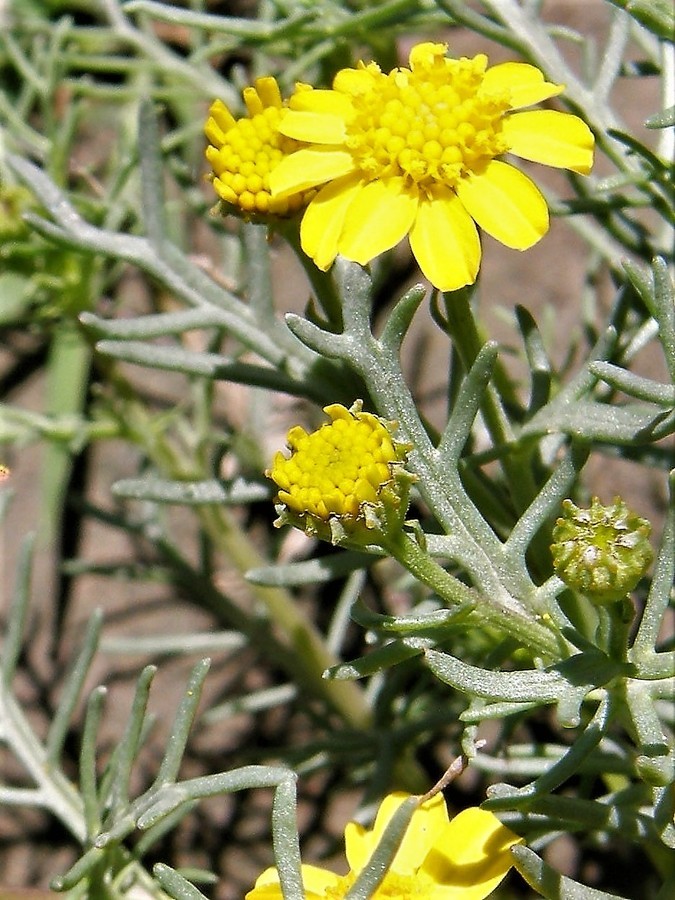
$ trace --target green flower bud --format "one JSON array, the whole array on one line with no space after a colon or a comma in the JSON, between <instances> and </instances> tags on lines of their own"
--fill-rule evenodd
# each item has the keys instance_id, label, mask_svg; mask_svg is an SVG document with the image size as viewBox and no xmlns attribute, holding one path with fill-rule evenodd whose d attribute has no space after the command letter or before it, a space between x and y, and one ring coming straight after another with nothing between
<instances>
[{"instance_id":1,"label":"green flower bud","mask_svg":"<svg viewBox=\"0 0 675 900\"><path fill-rule=\"evenodd\" d=\"M597 497L593 497L590 509L579 508L570 500L563 501L563 516L557 520L553 533L552 555L555 572L569 587L586 595L596 604L609 604L620 600L633 590L650 565L654 554L648 540L652 528L649 522L630 511L621 497L615 497L612 506L603 506Z\"/></svg>"}]
</instances>

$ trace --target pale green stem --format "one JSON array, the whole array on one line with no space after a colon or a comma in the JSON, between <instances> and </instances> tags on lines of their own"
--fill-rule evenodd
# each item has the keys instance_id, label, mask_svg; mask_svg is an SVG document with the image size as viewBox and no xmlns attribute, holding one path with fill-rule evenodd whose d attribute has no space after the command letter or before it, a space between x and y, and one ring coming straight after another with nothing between
<instances>
[{"instance_id":1,"label":"pale green stem","mask_svg":"<svg viewBox=\"0 0 675 900\"><path fill-rule=\"evenodd\" d=\"M612 658L621 662L625 662L627 657L629 632L634 613L630 599L628 597L606 606L601 604L595 608L598 615L597 644L603 650Z\"/></svg>"},{"instance_id":2,"label":"pale green stem","mask_svg":"<svg viewBox=\"0 0 675 900\"><path fill-rule=\"evenodd\" d=\"M471 618L479 623L505 631L533 652L555 657L560 655L560 648L554 633L531 618L498 605L490 598L480 594L451 575L425 552L409 535L402 531L397 534L388 536L383 541L382 547L420 581L432 589L451 606L462 605L472 605Z\"/></svg>"},{"instance_id":3,"label":"pale green stem","mask_svg":"<svg viewBox=\"0 0 675 900\"><path fill-rule=\"evenodd\" d=\"M448 328L466 371L469 371L485 342L480 333L469 302L469 291L461 290L444 295ZM508 453L499 458L501 465L508 482L509 489L520 513L527 508L536 494L536 490L525 454L517 451ZM493 386L489 385L483 396L480 409L495 446L506 445L514 442L514 436L503 410L498 394ZM506 376L502 373L502 381L506 387Z\"/></svg>"},{"instance_id":4,"label":"pale green stem","mask_svg":"<svg viewBox=\"0 0 675 900\"><path fill-rule=\"evenodd\" d=\"M339 660L328 650L324 638L304 613L299 610L291 594L282 588L249 584L249 590L268 612L270 618L283 634L284 641L293 651L299 672L298 683L312 686L311 690L326 699L329 704L341 714L347 724L356 729L367 730L372 722L372 714L362 689L356 682L327 680L322 677L325 670L338 664ZM205 531L227 560L243 573L266 564L228 510L222 507L204 507L199 510L199 517Z\"/></svg>"},{"instance_id":5,"label":"pale green stem","mask_svg":"<svg viewBox=\"0 0 675 900\"><path fill-rule=\"evenodd\" d=\"M5 684L0 682L0 730L15 756L22 764L37 786L33 796L33 804L50 810L79 842L84 842L86 835L86 828L82 801L75 788L59 769L48 761L46 750L37 739L23 712ZM3 800L0 793L0 805Z\"/></svg>"}]
</instances>

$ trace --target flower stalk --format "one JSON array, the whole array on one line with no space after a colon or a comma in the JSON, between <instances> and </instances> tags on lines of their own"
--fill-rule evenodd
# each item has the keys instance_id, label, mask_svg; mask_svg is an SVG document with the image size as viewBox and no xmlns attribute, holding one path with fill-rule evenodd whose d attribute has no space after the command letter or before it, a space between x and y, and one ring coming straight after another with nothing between
<instances>
[{"instance_id":1,"label":"flower stalk","mask_svg":"<svg viewBox=\"0 0 675 900\"><path fill-rule=\"evenodd\" d=\"M470 606L472 610L468 620L478 625L506 632L534 654L555 658L560 652L560 641L553 632L524 609L520 611L508 609L476 590L469 587L449 573L422 549L410 535L402 531L395 535L387 535L382 542L383 549L387 552L422 583L428 586L451 607L457 605Z\"/></svg>"}]
</instances>

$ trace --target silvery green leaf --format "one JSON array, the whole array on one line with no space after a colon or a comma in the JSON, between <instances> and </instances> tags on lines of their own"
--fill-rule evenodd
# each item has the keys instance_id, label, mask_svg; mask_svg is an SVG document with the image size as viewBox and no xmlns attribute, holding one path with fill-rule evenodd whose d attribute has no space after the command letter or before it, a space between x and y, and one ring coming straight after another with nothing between
<instances>
[{"instance_id":1,"label":"silvery green leaf","mask_svg":"<svg viewBox=\"0 0 675 900\"><path fill-rule=\"evenodd\" d=\"M219 504L236 505L270 499L271 491L263 482L248 481L238 476L229 482L215 479L196 481L178 481L156 478L144 478L122 479L114 483L111 490L115 496L122 498L181 505L208 505Z\"/></svg>"},{"instance_id":2,"label":"silvery green leaf","mask_svg":"<svg viewBox=\"0 0 675 900\"><path fill-rule=\"evenodd\" d=\"M536 890L548 900L626 900L618 895L605 892L588 887L558 873L538 856L534 851L523 845L516 845L510 849L514 859L514 866L530 886Z\"/></svg>"},{"instance_id":3,"label":"silvery green leaf","mask_svg":"<svg viewBox=\"0 0 675 900\"><path fill-rule=\"evenodd\" d=\"M422 638L409 638L399 641L392 641L355 660L333 666L324 673L324 677L339 680L350 680L369 676L384 669L389 668L415 656L419 656L432 642Z\"/></svg>"},{"instance_id":4,"label":"silvery green leaf","mask_svg":"<svg viewBox=\"0 0 675 900\"><path fill-rule=\"evenodd\" d=\"M246 575L247 580L255 584L271 586L295 586L305 584L322 584L343 577L360 568L370 566L373 561L373 555L347 550L338 553L295 563L278 564L247 570Z\"/></svg>"},{"instance_id":5,"label":"silvery green leaf","mask_svg":"<svg viewBox=\"0 0 675 900\"><path fill-rule=\"evenodd\" d=\"M544 407L525 426L520 433L521 437L548 434L563 433L586 440L623 444L648 441L654 439L656 428L668 414L651 405L640 403L630 403L623 406L617 406L584 399L574 401L560 402L554 401Z\"/></svg>"},{"instance_id":6,"label":"silvery green leaf","mask_svg":"<svg viewBox=\"0 0 675 900\"><path fill-rule=\"evenodd\" d=\"M661 383L645 377L639 376L620 367L604 361L595 361L589 364L589 370L610 385L637 399L667 407L672 407L675 402L675 385Z\"/></svg>"}]
</instances>

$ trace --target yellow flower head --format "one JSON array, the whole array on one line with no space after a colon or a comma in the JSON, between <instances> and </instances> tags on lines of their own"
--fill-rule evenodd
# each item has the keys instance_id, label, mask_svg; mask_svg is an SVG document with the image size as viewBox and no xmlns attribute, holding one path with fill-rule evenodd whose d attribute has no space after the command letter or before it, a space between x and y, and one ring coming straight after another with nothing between
<instances>
[{"instance_id":1,"label":"yellow flower head","mask_svg":"<svg viewBox=\"0 0 675 900\"><path fill-rule=\"evenodd\" d=\"M302 146L299 142L280 133L277 128L289 110L281 96L277 82L272 76L256 79L255 86L244 88L243 96L249 115L236 120L222 101L216 99L209 109L210 115L205 126L205 133L210 143L206 150L206 157L213 170L213 186L220 198L228 205L246 216L257 215L287 216L294 213L307 205L315 191L288 192L283 198L272 198L270 191L270 174L282 159ZM296 90L303 91L306 87L299 84Z\"/></svg>"},{"instance_id":2,"label":"yellow flower head","mask_svg":"<svg viewBox=\"0 0 675 900\"><path fill-rule=\"evenodd\" d=\"M512 864L510 848L522 840L500 823L492 813L476 808L465 809L450 821L443 796L439 793L416 809L389 870L373 895L374 900L389 898L401 900L483 900L495 889L507 873ZM344 877L311 865L302 865L302 874L307 900L342 900L370 858L395 812L408 795L400 792L386 796L380 807L372 830L367 830L355 823L348 824L345 833L345 848L350 870ZM277 869L272 867L261 874L246 900L281 900L282 896Z\"/></svg>"},{"instance_id":3,"label":"yellow flower head","mask_svg":"<svg viewBox=\"0 0 675 900\"><path fill-rule=\"evenodd\" d=\"M285 135L308 144L283 160L269 179L274 199L323 185L302 216L301 246L321 270L329 268L338 254L364 265L409 234L410 245L424 275L440 290L453 290L474 282L480 265L481 249L476 224L508 247L523 250L537 242L548 230L548 210L544 197L529 177L497 157L508 152L529 160L586 174L592 166L594 138L586 124L576 116L553 110L520 110L560 93L564 86L546 82L542 73L532 65L514 62L487 67L487 57L448 59L446 44L422 43L412 48L408 65L384 74L374 62L338 72L331 90L309 90L295 95L279 128Z\"/></svg>"},{"instance_id":4,"label":"yellow flower head","mask_svg":"<svg viewBox=\"0 0 675 900\"><path fill-rule=\"evenodd\" d=\"M362 411L362 403L358 401L349 409L336 403L324 408L331 420L309 435L301 426L294 426L288 433L287 442L291 452L290 458L278 451L267 474L278 486L277 509L281 516L276 525L290 522L312 534L337 543L348 536L374 529L382 530L400 524L407 508L407 493L413 477L402 469L409 446L393 441L394 424Z\"/></svg>"}]
</instances>

